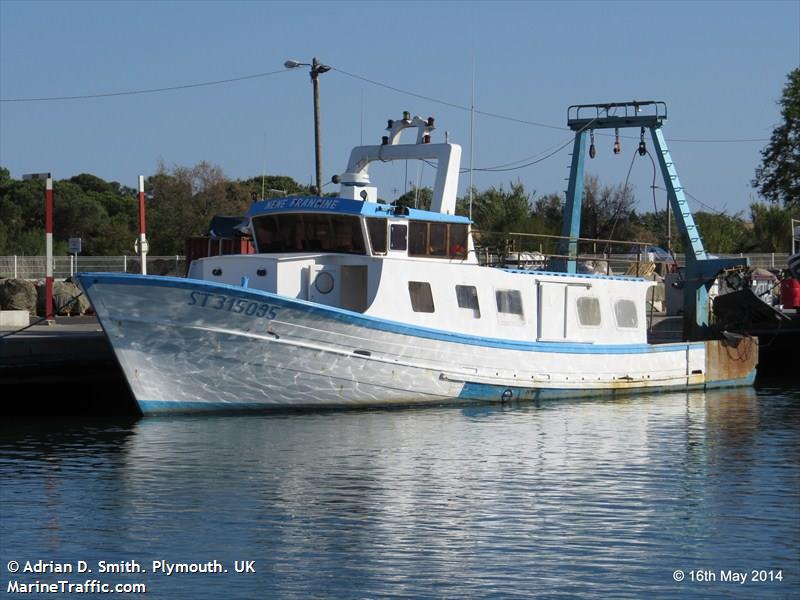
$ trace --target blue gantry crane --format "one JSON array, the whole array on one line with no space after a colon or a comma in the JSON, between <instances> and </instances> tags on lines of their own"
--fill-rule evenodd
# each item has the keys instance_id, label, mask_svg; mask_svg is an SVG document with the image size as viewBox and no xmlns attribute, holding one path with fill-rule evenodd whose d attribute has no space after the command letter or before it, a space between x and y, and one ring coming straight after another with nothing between
<instances>
[{"instance_id":1,"label":"blue gantry crane","mask_svg":"<svg viewBox=\"0 0 800 600\"><path fill-rule=\"evenodd\" d=\"M587 134L597 130L614 129L617 137L614 152L618 153L619 130L625 128L639 129L641 136L638 151L643 155L648 152L644 140L645 130L649 130L673 214L684 243L686 262L683 284L684 319L683 332L685 339L702 339L710 336L708 291L721 271L749 265L747 258L722 259L709 257L690 209L661 128L667 117L667 107L663 101L635 101L573 105L568 108L567 123L575 135L559 251L560 256L569 257L565 262L565 271L575 273L578 241L580 230Z\"/></svg>"}]
</instances>

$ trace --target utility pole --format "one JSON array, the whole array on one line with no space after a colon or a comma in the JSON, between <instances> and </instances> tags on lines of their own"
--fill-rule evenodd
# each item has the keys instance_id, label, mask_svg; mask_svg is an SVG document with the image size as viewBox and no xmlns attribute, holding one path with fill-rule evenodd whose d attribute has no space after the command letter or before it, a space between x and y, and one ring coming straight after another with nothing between
<instances>
[{"instance_id":1,"label":"utility pole","mask_svg":"<svg viewBox=\"0 0 800 600\"><path fill-rule=\"evenodd\" d=\"M287 69L296 68L302 66L309 66L313 90L314 127L315 145L315 153L316 185L318 194L322 196L322 168L321 145L320 93L319 90L319 75L330 70L332 67L322 64L315 56L310 63L303 63L293 60L288 60L283 64Z\"/></svg>"}]
</instances>

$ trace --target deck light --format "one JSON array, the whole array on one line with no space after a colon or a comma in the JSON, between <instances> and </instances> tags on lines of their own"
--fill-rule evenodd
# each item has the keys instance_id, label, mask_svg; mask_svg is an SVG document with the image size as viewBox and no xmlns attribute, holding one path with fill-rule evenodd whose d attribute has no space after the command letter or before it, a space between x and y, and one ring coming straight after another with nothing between
<instances>
[{"instance_id":1,"label":"deck light","mask_svg":"<svg viewBox=\"0 0 800 600\"><path fill-rule=\"evenodd\" d=\"M643 126L640 131L640 142L638 148L638 152L640 156L646 156L647 152L646 144L644 140L644 135L645 131Z\"/></svg>"}]
</instances>

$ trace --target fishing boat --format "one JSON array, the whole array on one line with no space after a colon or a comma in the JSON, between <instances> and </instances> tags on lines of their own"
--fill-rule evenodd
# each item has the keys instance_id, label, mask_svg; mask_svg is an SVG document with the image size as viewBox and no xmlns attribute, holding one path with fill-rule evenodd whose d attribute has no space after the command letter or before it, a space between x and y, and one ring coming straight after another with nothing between
<instances>
[{"instance_id":1,"label":"fishing boat","mask_svg":"<svg viewBox=\"0 0 800 600\"><path fill-rule=\"evenodd\" d=\"M353 148L345 173L333 178L341 186L337 197L297 196L254 201L244 223L252 235L256 253L208 257L192 262L186 278L86 272L78 275L143 413L308 407L339 407L521 401L744 385L753 383L758 345L749 337L693 342L648 344L645 299L652 282L639 277L486 267L477 262L470 220L455 213L461 149L456 143L431 143L434 121L406 115L390 124L381 144ZM368 173L371 163L414 159L437 164L431 210L381 203ZM409 128L418 130L415 142L401 144L401 133Z\"/></svg>"}]
</instances>

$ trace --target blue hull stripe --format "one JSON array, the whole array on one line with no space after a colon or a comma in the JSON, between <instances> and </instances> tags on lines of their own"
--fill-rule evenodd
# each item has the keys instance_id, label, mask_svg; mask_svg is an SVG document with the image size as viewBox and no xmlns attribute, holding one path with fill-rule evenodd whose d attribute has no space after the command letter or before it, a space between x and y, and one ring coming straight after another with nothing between
<instances>
[{"instance_id":1,"label":"blue hull stripe","mask_svg":"<svg viewBox=\"0 0 800 600\"><path fill-rule=\"evenodd\" d=\"M259 300L345 323L387 332L447 342L486 347L524 351L547 352L570 354L636 354L685 351L690 348L701 349L705 346L702 342L674 343L653 345L647 344L605 345L568 342L531 342L507 340L447 332L430 328L410 325L369 316L339 308L326 306L299 299L291 299L255 289L201 280L170 277L99 273L79 273L78 278L91 299L93 284L119 284L135 286L147 286L235 294L241 297Z\"/></svg>"}]
</instances>

